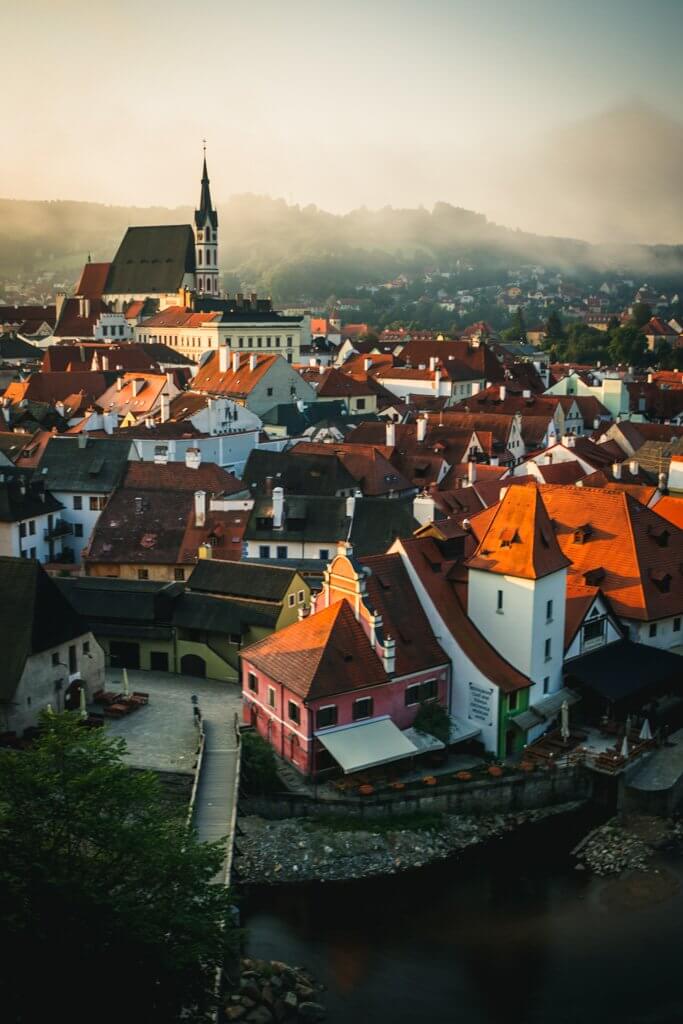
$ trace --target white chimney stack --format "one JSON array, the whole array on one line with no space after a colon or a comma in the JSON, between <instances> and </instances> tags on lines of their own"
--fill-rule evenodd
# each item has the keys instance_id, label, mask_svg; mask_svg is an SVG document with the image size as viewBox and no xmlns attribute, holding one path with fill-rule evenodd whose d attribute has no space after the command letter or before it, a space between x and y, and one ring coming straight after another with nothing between
<instances>
[{"instance_id":1,"label":"white chimney stack","mask_svg":"<svg viewBox=\"0 0 683 1024\"><path fill-rule=\"evenodd\" d=\"M396 443L396 430L395 423L391 421L387 421L386 426L386 439L385 437L386 446L391 447L395 447Z\"/></svg>"},{"instance_id":2,"label":"white chimney stack","mask_svg":"<svg viewBox=\"0 0 683 1024\"><path fill-rule=\"evenodd\" d=\"M123 385L123 381L121 377L118 377L116 381L116 389L119 393L122 389Z\"/></svg>"},{"instance_id":3,"label":"white chimney stack","mask_svg":"<svg viewBox=\"0 0 683 1024\"><path fill-rule=\"evenodd\" d=\"M194 493L195 515L195 527L204 527L206 524L206 491L199 490Z\"/></svg>"},{"instance_id":4,"label":"white chimney stack","mask_svg":"<svg viewBox=\"0 0 683 1024\"><path fill-rule=\"evenodd\" d=\"M429 368L430 372L434 372L436 369L437 360L436 357L432 356L429 359Z\"/></svg>"},{"instance_id":5,"label":"white chimney stack","mask_svg":"<svg viewBox=\"0 0 683 1024\"><path fill-rule=\"evenodd\" d=\"M239 370L240 364L240 352L232 352L232 370L234 374ZM227 360L227 349L225 349L226 355L226 362ZM226 369L227 371L227 364Z\"/></svg>"},{"instance_id":6,"label":"white chimney stack","mask_svg":"<svg viewBox=\"0 0 683 1024\"><path fill-rule=\"evenodd\" d=\"M499 392L499 397L501 401L505 401L506 397L506 386L504 385L500 385Z\"/></svg>"},{"instance_id":7,"label":"white chimney stack","mask_svg":"<svg viewBox=\"0 0 683 1024\"><path fill-rule=\"evenodd\" d=\"M480 392L481 386L479 381L473 381L471 385L471 395L472 397L476 395Z\"/></svg>"},{"instance_id":8,"label":"white chimney stack","mask_svg":"<svg viewBox=\"0 0 683 1024\"><path fill-rule=\"evenodd\" d=\"M282 487L275 487L272 494L273 512L273 525L275 529L282 529L284 525L284 491Z\"/></svg>"},{"instance_id":9,"label":"white chimney stack","mask_svg":"<svg viewBox=\"0 0 683 1024\"><path fill-rule=\"evenodd\" d=\"M630 473L634 476L638 475L639 469L639 463L636 459L632 459L629 464Z\"/></svg>"},{"instance_id":10,"label":"white chimney stack","mask_svg":"<svg viewBox=\"0 0 683 1024\"><path fill-rule=\"evenodd\" d=\"M196 447L192 447L185 450L185 464L187 468L196 470L200 467L202 459L201 450Z\"/></svg>"},{"instance_id":11,"label":"white chimney stack","mask_svg":"<svg viewBox=\"0 0 683 1024\"><path fill-rule=\"evenodd\" d=\"M621 480L621 463L613 463L612 468L612 473L615 480Z\"/></svg>"},{"instance_id":12,"label":"white chimney stack","mask_svg":"<svg viewBox=\"0 0 683 1024\"><path fill-rule=\"evenodd\" d=\"M251 373L256 369L257 363L258 358L256 353L250 353L249 358L249 369Z\"/></svg>"},{"instance_id":13,"label":"white chimney stack","mask_svg":"<svg viewBox=\"0 0 683 1024\"><path fill-rule=\"evenodd\" d=\"M652 372L648 372L647 377L647 383L651 385L654 381L654 376Z\"/></svg>"},{"instance_id":14,"label":"white chimney stack","mask_svg":"<svg viewBox=\"0 0 683 1024\"><path fill-rule=\"evenodd\" d=\"M468 461L468 483L472 485L476 482L477 476L477 463L473 460Z\"/></svg>"},{"instance_id":15,"label":"white chimney stack","mask_svg":"<svg viewBox=\"0 0 683 1024\"><path fill-rule=\"evenodd\" d=\"M219 373L226 373L229 368L229 356L230 354L227 345L221 345L218 350L219 358ZM233 355L233 364L234 362L234 354ZM235 369L234 364L232 369Z\"/></svg>"},{"instance_id":16,"label":"white chimney stack","mask_svg":"<svg viewBox=\"0 0 683 1024\"><path fill-rule=\"evenodd\" d=\"M140 393L142 385L142 381L135 377L132 381L131 387L132 391L132 395L135 397Z\"/></svg>"},{"instance_id":17,"label":"white chimney stack","mask_svg":"<svg viewBox=\"0 0 683 1024\"><path fill-rule=\"evenodd\" d=\"M353 519L355 510L356 494L347 496L346 501L346 516L351 519Z\"/></svg>"},{"instance_id":18,"label":"white chimney stack","mask_svg":"<svg viewBox=\"0 0 683 1024\"><path fill-rule=\"evenodd\" d=\"M421 493L413 499L413 517L422 526L434 521L435 513L435 502L433 497L426 492Z\"/></svg>"},{"instance_id":19,"label":"white chimney stack","mask_svg":"<svg viewBox=\"0 0 683 1024\"><path fill-rule=\"evenodd\" d=\"M163 424L168 421L170 416L170 400L168 395L162 393L160 397L160 420Z\"/></svg>"},{"instance_id":20,"label":"white chimney stack","mask_svg":"<svg viewBox=\"0 0 683 1024\"><path fill-rule=\"evenodd\" d=\"M425 441L427 426L428 421L426 416L419 416L416 422L417 436L417 442L423 442Z\"/></svg>"},{"instance_id":21,"label":"white chimney stack","mask_svg":"<svg viewBox=\"0 0 683 1024\"><path fill-rule=\"evenodd\" d=\"M395 642L392 637L387 637L384 642L383 647L383 661L385 672L388 674L392 674L395 670Z\"/></svg>"},{"instance_id":22,"label":"white chimney stack","mask_svg":"<svg viewBox=\"0 0 683 1024\"><path fill-rule=\"evenodd\" d=\"M370 369L372 365L372 361L369 357L365 357L363 361L363 367L365 372L367 373Z\"/></svg>"},{"instance_id":23,"label":"white chimney stack","mask_svg":"<svg viewBox=\"0 0 683 1024\"><path fill-rule=\"evenodd\" d=\"M527 400L531 398L531 390L529 389L524 389L522 395L523 393L523 398Z\"/></svg>"},{"instance_id":24,"label":"white chimney stack","mask_svg":"<svg viewBox=\"0 0 683 1024\"><path fill-rule=\"evenodd\" d=\"M109 359L108 355L104 354L103 353L102 360L102 370L104 371L108 371L109 369Z\"/></svg>"}]
</instances>

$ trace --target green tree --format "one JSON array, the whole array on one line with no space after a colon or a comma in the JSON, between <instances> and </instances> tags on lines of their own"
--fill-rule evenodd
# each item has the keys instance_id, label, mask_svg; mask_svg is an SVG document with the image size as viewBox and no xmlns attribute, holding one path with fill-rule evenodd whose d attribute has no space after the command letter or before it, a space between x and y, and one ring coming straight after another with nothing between
<instances>
[{"instance_id":1,"label":"green tree","mask_svg":"<svg viewBox=\"0 0 683 1024\"><path fill-rule=\"evenodd\" d=\"M564 327L562 321L558 312L554 310L550 312L550 313L546 322L546 328L548 339L558 340L563 339L565 335Z\"/></svg>"},{"instance_id":2,"label":"green tree","mask_svg":"<svg viewBox=\"0 0 683 1024\"><path fill-rule=\"evenodd\" d=\"M4 1020L28 1023L42 1018L44 1011L68 1022L142 1020L162 1024L177 1020L205 1021L214 1004L213 990L216 972L235 933L225 927L229 901L227 888L210 883L222 863L220 844L200 844L193 830L170 816L154 774L132 771L124 764L125 744L99 730L85 730L75 714L43 716L41 737L26 751L0 750L0 902L4 942L2 995ZM29 968L36 984L18 984Z\"/></svg>"},{"instance_id":3,"label":"green tree","mask_svg":"<svg viewBox=\"0 0 683 1024\"><path fill-rule=\"evenodd\" d=\"M281 790L282 786L279 780L273 748L255 732L246 732L242 738L241 786L244 793L248 795L269 795Z\"/></svg>"},{"instance_id":4,"label":"green tree","mask_svg":"<svg viewBox=\"0 0 683 1024\"><path fill-rule=\"evenodd\" d=\"M645 365L647 361L647 352L645 339L639 328L631 323L620 328L612 334L609 344L609 355L614 362L637 366Z\"/></svg>"},{"instance_id":5,"label":"green tree","mask_svg":"<svg viewBox=\"0 0 683 1024\"><path fill-rule=\"evenodd\" d=\"M639 328L643 326L649 321L652 316L652 309L647 303L637 303L633 305L630 323Z\"/></svg>"},{"instance_id":6,"label":"green tree","mask_svg":"<svg viewBox=\"0 0 683 1024\"><path fill-rule=\"evenodd\" d=\"M448 713L444 707L434 702L421 702L414 721L414 728L421 733L431 735L447 744L450 737L450 721Z\"/></svg>"},{"instance_id":7,"label":"green tree","mask_svg":"<svg viewBox=\"0 0 683 1024\"><path fill-rule=\"evenodd\" d=\"M526 331L526 327L524 313L521 306L515 310L513 315L510 328L502 333L511 340L516 340L524 344L527 340Z\"/></svg>"}]
</instances>

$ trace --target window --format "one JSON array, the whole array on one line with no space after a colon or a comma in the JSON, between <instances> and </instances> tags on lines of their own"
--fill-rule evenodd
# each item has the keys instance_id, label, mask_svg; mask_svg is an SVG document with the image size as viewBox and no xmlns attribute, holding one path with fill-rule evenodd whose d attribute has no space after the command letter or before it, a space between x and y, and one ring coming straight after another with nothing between
<instances>
[{"instance_id":1,"label":"window","mask_svg":"<svg viewBox=\"0 0 683 1024\"><path fill-rule=\"evenodd\" d=\"M228 636L228 641L230 645L235 646L239 648L241 645L242 636L238 633L230 633Z\"/></svg>"},{"instance_id":2,"label":"window","mask_svg":"<svg viewBox=\"0 0 683 1024\"><path fill-rule=\"evenodd\" d=\"M421 702L435 698L437 695L437 682L435 678L421 683L408 686L405 691L405 707L413 706Z\"/></svg>"},{"instance_id":3,"label":"window","mask_svg":"<svg viewBox=\"0 0 683 1024\"><path fill-rule=\"evenodd\" d=\"M294 593L292 593L288 595L288 603L289 607L294 607L296 602L296 598Z\"/></svg>"},{"instance_id":4,"label":"window","mask_svg":"<svg viewBox=\"0 0 683 1024\"><path fill-rule=\"evenodd\" d=\"M138 580L149 580L149 573L148 569L141 568L137 570L137 576Z\"/></svg>"},{"instance_id":5,"label":"window","mask_svg":"<svg viewBox=\"0 0 683 1024\"><path fill-rule=\"evenodd\" d=\"M199 265L201 265L203 260L203 254L201 249L199 249L198 254L198 259Z\"/></svg>"},{"instance_id":6,"label":"window","mask_svg":"<svg viewBox=\"0 0 683 1024\"><path fill-rule=\"evenodd\" d=\"M300 719L300 710L299 706L294 702L290 700L288 703L288 719L299 725Z\"/></svg>"},{"instance_id":7,"label":"window","mask_svg":"<svg viewBox=\"0 0 683 1024\"><path fill-rule=\"evenodd\" d=\"M552 622L553 614L553 601L549 599L546 603L546 622Z\"/></svg>"},{"instance_id":8,"label":"window","mask_svg":"<svg viewBox=\"0 0 683 1024\"><path fill-rule=\"evenodd\" d=\"M88 655L90 651L90 642L88 641L84 641L82 647L82 651L84 655Z\"/></svg>"},{"instance_id":9,"label":"window","mask_svg":"<svg viewBox=\"0 0 683 1024\"><path fill-rule=\"evenodd\" d=\"M89 501L89 509L92 511L100 511L104 509L105 505L105 501L104 497L90 496Z\"/></svg>"},{"instance_id":10,"label":"window","mask_svg":"<svg viewBox=\"0 0 683 1024\"><path fill-rule=\"evenodd\" d=\"M550 678L549 676L545 676L543 680L543 693L546 694L549 692Z\"/></svg>"},{"instance_id":11,"label":"window","mask_svg":"<svg viewBox=\"0 0 683 1024\"><path fill-rule=\"evenodd\" d=\"M653 638L657 636L657 623L651 623L649 627L649 637Z\"/></svg>"},{"instance_id":12,"label":"window","mask_svg":"<svg viewBox=\"0 0 683 1024\"><path fill-rule=\"evenodd\" d=\"M299 604L303 604L305 600L305 593L302 589L298 593L298 602Z\"/></svg>"},{"instance_id":13,"label":"window","mask_svg":"<svg viewBox=\"0 0 683 1024\"><path fill-rule=\"evenodd\" d=\"M356 721L372 717L373 711L373 698L368 697L355 700L353 706L353 720Z\"/></svg>"},{"instance_id":14,"label":"window","mask_svg":"<svg viewBox=\"0 0 683 1024\"><path fill-rule=\"evenodd\" d=\"M293 339L292 336L287 336L287 346L290 347L291 347L293 343Z\"/></svg>"},{"instance_id":15,"label":"window","mask_svg":"<svg viewBox=\"0 0 683 1024\"><path fill-rule=\"evenodd\" d=\"M503 612L503 602L504 598L502 590L497 590L497 605L496 610L499 614Z\"/></svg>"},{"instance_id":16,"label":"window","mask_svg":"<svg viewBox=\"0 0 683 1024\"><path fill-rule=\"evenodd\" d=\"M513 692L508 695L508 710L513 711L517 710L518 704L518 692Z\"/></svg>"},{"instance_id":17,"label":"window","mask_svg":"<svg viewBox=\"0 0 683 1024\"><path fill-rule=\"evenodd\" d=\"M59 658L59 652L53 652L51 656L51 660L53 668L54 667L59 666L60 663Z\"/></svg>"},{"instance_id":18,"label":"window","mask_svg":"<svg viewBox=\"0 0 683 1024\"><path fill-rule=\"evenodd\" d=\"M75 674L77 670L77 651L75 645L70 645L68 650L68 654L69 674Z\"/></svg>"},{"instance_id":19,"label":"window","mask_svg":"<svg viewBox=\"0 0 683 1024\"><path fill-rule=\"evenodd\" d=\"M545 639L544 654L545 660L550 660L551 656L552 642L550 638Z\"/></svg>"},{"instance_id":20,"label":"window","mask_svg":"<svg viewBox=\"0 0 683 1024\"><path fill-rule=\"evenodd\" d=\"M275 703L276 703L275 699L276 695L275 692L275 688L269 685L268 690L268 694L267 698L268 704L271 708L275 708Z\"/></svg>"},{"instance_id":21,"label":"window","mask_svg":"<svg viewBox=\"0 0 683 1024\"><path fill-rule=\"evenodd\" d=\"M34 536L36 532L36 525L35 520L31 520L29 523L29 535Z\"/></svg>"},{"instance_id":22,"label":"window","mask_svg":"<svg viewBox=\"0 0 683 1024\"><path fill-rule=\"evenodd\" d=\"M316 728L320 729L333 726L337 724L337 707L333 705L318 709L316 716Z\"/></svg>"},{"instance_id":23,"label":"window","mask_svg":"<svg viewBox=\"0 0 683 1024\"><path fill-rule=\"evenodd\" d=\"M592 621L586 622L583 628L583 640L584 646L598 646L604 641L605 618L601 617Z\"/></svg>"},{"instance_id":24,"label":"window","mask_svg":"<svg viewBox=\"0 0 683 1024\"><path fill-rule=\"evenodd\" d=\"M174 579L177 581L185 581L185 569L176 567L174 570Z\"/></svg>"},{"instance_id":25,"label":"window","mask_svg":"<svg viewBox=\"0 0 683 1024\"><path fill-rule=\"evenodd\" d=\"M73 498L73 510L82 510L82 496L76 494Z\"/></svg>"},{"instance_id":26,"label":"window","mask_svg":"<svg viewBox=\"0 0 683 1024\"><path fill-rule=\"evenodd\" d=\"M267 395L268 397L272 397L273 393L273 389L274 388L271 387L267 388Z\"/></svg>"},{"instance_id":27,"label":"window","mask_svg":"<svg viewBox=\"0 0 683 1024\"><path fill-rule=\"evenodd\" d=\"M248 673L248 687L251 692L258 692L258 683L256 675L250 671Z\"/></svg>"},{"instance_id":28,"label":"window","mask_svg":"<svg viewBox=\"0 0 683 1024\"><path fill-rule=\"evenodd\" d=\"M288 550L286 545L278 545L276 548L276 557L279 559L287 559Z\"/></svg>"},{"instance_id":29,"label":"window","mask_svg":"<svg viewBox=\"0 0 683 1024\"><path fill-rule=\"evenodd\" d=\"M26 524L25 522L21 522L19 528L20 539L21 538L25 538L26 536L27 529Z\"/></svg>"},{"instance_id":30,"label":"window","mask_svg":"<svg viewBox=\"0 0 683 1024\"><path fill-rule=\"evenodd\" d=\"M681 617L677 617L673 619L672 628L674 632L679 632L681 629Z\"/></svg>"},{"instance_id":31,"label":"window","mask_svg":"<svg viewBox=\"0 0 683 1024\"><path fill-rule=\"evenodd\" d=\"M36 559L37 555L37 551L35 547L31 547L30 550L30 558L32 559Z\"/></svg>"},{"instance_id":32,"label":"window","mask_svg":"<svg viewBox=\"0 0 683 1024\"><path fill-rule=\"evenodd\" d=\"M264 559L270 559L270 545L259 545L259 558Z\"/></svg>"},{"instance_id":33,"label":"window","mask_svg":"<svg viewBox=\"0 0 683 1024\"><path fill-rule=\"evenodd\" d=\"M359 398L356 402L356 406L358 410L364 410L365 408L366 403L364 398Z\"/></svg>"},{"instance_id":34,"label":"window","mask_svg":"<svg viewBox=\"0 0 683 1024\"><path fill-rule=\"evenodd\" d=\"M83 529L83 525L79 523L74 524L74 536L82 538L84 536Z\"/></svg>"}]
</instances>

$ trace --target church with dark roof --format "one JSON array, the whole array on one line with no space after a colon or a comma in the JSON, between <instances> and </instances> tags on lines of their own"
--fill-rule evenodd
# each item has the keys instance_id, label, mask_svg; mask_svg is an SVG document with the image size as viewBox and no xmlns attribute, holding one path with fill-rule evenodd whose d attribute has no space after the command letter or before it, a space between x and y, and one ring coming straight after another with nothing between
<instances>
[{"instance_id":1,"label":"church with dark roof","mask_svg":"<svg viewBox=\"0 0 683 1024\"><path fill-rule=\"evenodd\" d=\"M113 311L123 312L131 302L152 298L157 300L159 310L176 304L189 305L190 292L200 297L219 298L218 237L218 215L213 206L206 160L204 156L199 207L195 211L194 224L137 226L128 228L115 256L106 273L102 298Z\"/></svg>"}]
</instances>

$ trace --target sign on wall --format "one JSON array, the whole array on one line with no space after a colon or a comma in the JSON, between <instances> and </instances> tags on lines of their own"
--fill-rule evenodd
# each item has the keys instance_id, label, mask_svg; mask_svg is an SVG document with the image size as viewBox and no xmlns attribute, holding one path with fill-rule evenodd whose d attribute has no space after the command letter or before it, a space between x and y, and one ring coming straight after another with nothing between
<instances>
[{"instance_id":1,"label":"sign on wall","mask_svg":"<svg viewBox=\"0 0 683 1024\"><path fill-rule=\"evenodd\" d=\"M483 686L470 682L469 685L469 703L468 716L469 720L476 722L481 725L493 726L493 688Z\"/></svg>"}]
</instances>

